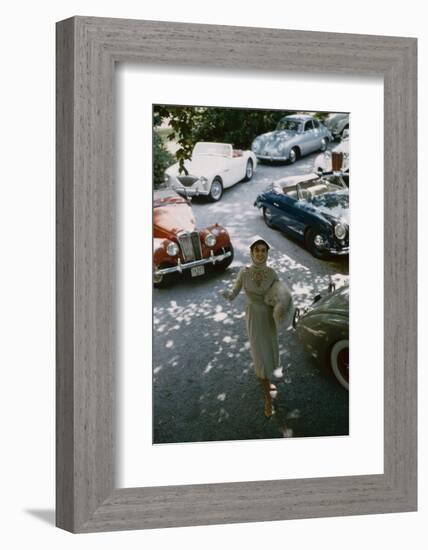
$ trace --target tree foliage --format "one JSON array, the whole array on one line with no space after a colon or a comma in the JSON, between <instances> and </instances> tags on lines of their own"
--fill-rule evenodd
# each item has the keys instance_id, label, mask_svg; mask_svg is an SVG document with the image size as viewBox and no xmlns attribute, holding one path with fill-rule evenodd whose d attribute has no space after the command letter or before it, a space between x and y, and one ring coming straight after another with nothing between
<instances>
[{"instance_id":1,"label":"tree foliage","mask_svg":"<svg viewBox=\"0 0 428 550\"><path fill-rule=\"evenodd\" d=\"M231 143L235 148L246 149L250 149L252 142L257 135L273 130L281 118L286 115L291 114L291 111L280 111L245 109L229 108L230 109L218 108L211 108L206 111L201 122L194 130L194 137L195 141L213 141Z\"/></svg>"},{"instance_id":2,"label":"tree foliage","mask_svg":"<svg viewBox=\"0 0 428 550\"><path fill-rule=\"evenodd\" d=\"M185 171L184 165L184 161L190 158L193 148L195 142L193 136L194 127L199 124L203 109L196 107L182 107L159 105L155 105L153 114L154 126L160 126L166 119L171 130L168 139L176 141L180 146L175 154L180 166L180 171Z\"/></svg>"},{"instance_id":3,"label":"tree foliage","mask_svg":"<svg viewBox=\"0 0 428 550\"><path fill-rule=\"evenodd\" d=\"M159 186L164 180L164 172L170 165L174 163L174 158L171 154L167 149L165 145L161 136L155 131L153 133L153 182L155 187Z\"/></svg>"},{"instance_id":4,"label":"tree foliage","mask_svg":"<svg viewBox=\"0 0 428 550\"><path fill-rule=\"evenodd\" d=\"M185 171L184 161L190 158L195 143L199 141L209 141L225 143L231 143L235 148L250 149L253 139L259 134L273 130L283 116L294 113L296 111L272 111L274 110L231 108L154 105L154 126L160 126L163 121L167 121L171 131L167 138L177 141L180 147L175 154L180 165L180 171Z\"/></svg>"}]
</instances>

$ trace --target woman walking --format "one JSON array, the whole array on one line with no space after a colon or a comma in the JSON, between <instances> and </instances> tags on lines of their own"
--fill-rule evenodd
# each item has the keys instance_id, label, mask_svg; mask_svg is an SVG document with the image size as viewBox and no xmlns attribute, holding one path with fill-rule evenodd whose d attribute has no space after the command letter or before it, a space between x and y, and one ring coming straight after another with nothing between
<instances>
[{"instance_id":1,"label":"woman walking","mask_svg":"<svg viewBox=\"0 0 428 550\"><path fill-rule=\"evenodd\" d=\"M272 399L270 391L276 389L270 381L273 371L279 367L279 353L276 323L274 317L274 310L272 298L272 290L279 281L278 276L274 270L266 265L270 245L263 239L257 236L250 245L251 265L240 270L235 281L232 289L222 292L223 297L231 301L235 298L243 287L246 294L247 301L246 312L246 323L255 372L263 391L264 399L264 413L267 418L271 417L273 413Z\"/></svg>"}]
</instances>

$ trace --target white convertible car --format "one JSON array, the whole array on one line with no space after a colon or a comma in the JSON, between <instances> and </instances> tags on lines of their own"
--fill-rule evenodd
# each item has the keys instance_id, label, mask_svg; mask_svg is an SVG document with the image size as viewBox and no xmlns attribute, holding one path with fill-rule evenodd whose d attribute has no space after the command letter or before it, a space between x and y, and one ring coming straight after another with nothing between
<instances>
[{"instance_id":1,"label":"white convertible car","mask_svg":"<svg viewBox=\"0 0 428 550\"><path fill-rule=\"evenodd\" d=\"M205 196L212 201L217 201L221 199L224 190L242 180L248 181L252 178L257 165L257 160L254 154L250 151L234 150L231 144L207 142L197 142L193 150L191 159L184 162L185 172L179 173L179 162L166 169L165 176L166 183L179 194L186 197L195 196Z\"/></svg>"}]
</instances>

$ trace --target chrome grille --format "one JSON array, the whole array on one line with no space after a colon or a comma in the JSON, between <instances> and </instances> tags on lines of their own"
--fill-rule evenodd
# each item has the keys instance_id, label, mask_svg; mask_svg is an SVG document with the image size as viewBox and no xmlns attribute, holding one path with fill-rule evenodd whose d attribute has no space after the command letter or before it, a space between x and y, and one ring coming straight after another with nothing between
<instances>
[{"instance_id":1,"label":"chrome grille","mask_svg":"<svg viewBox=\"0 0 428 550\"><path fill-rule=\"evenodd\" d=\"M178 235L178 240L183 256L185 262L202 259L202 252L199 234L197 231L189 233L185 232Z\"/></svg>"},{"instance_id":2,"label":"chrome grille","mask_svg":"<svg viewBox=\"0 0 428 550\"><path fill-rule=\"evenodd\" d=\"M202 257L202 251L201 246L200 237L198 232L192 232L191 235L192 243L195 256L195 259L201 259Z\"/></svg>"},{"instance_id":3,"label":"chrome grille","mask_svg":"<svg viewBox=\"0 0 428 550\"><path fill-rule=\"evenodd\" d=\"M184 186L187 187L193 186L192 185L200 178L192 176L188 175L190 176L177 176L178 181Z\"/></svg>"}]
</instances>

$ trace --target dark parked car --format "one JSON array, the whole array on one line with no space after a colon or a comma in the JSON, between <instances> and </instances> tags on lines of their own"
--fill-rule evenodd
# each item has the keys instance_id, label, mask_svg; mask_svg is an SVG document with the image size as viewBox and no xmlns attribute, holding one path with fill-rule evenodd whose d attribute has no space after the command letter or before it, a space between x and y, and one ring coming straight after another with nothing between
<instances>
[{"instance_id":1,"label":"dark parked car","mask_svg":"<svg viewBox=\"0 0 428 550\"><path fill-rule=\"evenodd\" d=\"M197 229L190 203L188 199L175 195L155 200L153 213L154 225L153 259L154 271L153 279L155 287L165 287L169 285L179 276L184 273L189 273L193 277L203 276L207 268L223 271L230 265L233 259L233 249L227 229L218 224L211 225L203 229Z\"/></svg>"},{"instance_id":2,"label":"dark parked car","mask_svg":"<svg viewBox=\"0 0 428 550\"><path fill-rule=\"evenodd\" d=\"M295 162L298 158L318 150L325 151L329 142L332 138L330 131L317 119L308 115L297 114L286 116L279 121L275 130L258 136L253 141L251 148L259 161L287 161L291 164Z\"/></svg>"},{"instance_id":3,"label":"dark parked car","mask_svg":"<svg viewBox=\"0 0 428 550\"><path fill-rule=\"evenodd\" d=\"M324 258L330 255L344 255L349 253L349 193L348 189L341 179L333 176L321 177L313 175L287 177L273 183L262 193L257 198L253 205L261 209L266 224L272 228L276 228L297 239L304 242L308 250L317 258Z\"/></svg>"},{"instance_id":4,"label":"dark parked car","mask_svg":"<svg viewBox=\"0 0 428 550\"><path fill-rule=\"evenodd\" d=\"M324 296L317 296L312 306L303 311L296 309L294 316L293 325L306 350L319 362L328 366L340 384L345 388L349 389L349 287L346 285L336 290L332 290Z\"/></svg>"},{"instance_id":5,"label":"dark parked car","mask_svg":"<svg viewBox=\"0 0 428 550\"><path fill-rule=\"evenodd\" d=\"M329 129L332 135L335 140L339 139L343 137L344 131L349 129L349 113L331 113L324 121L324 125Z\"/></svg>"}]
</instances>

